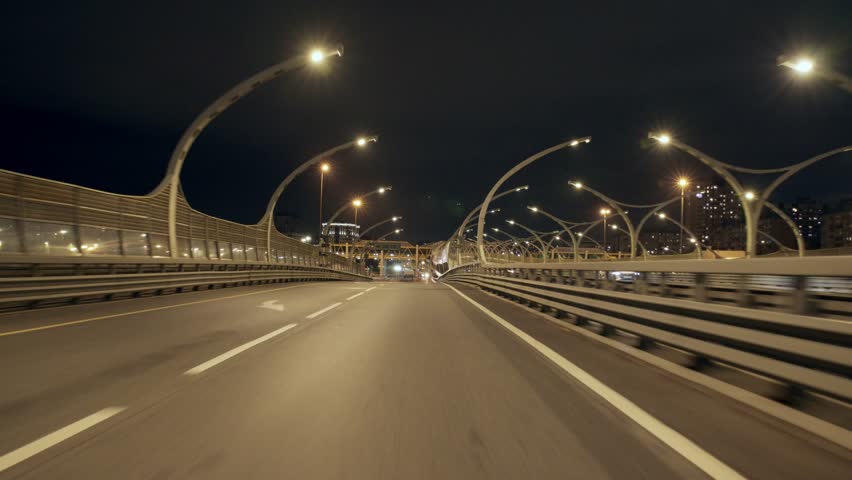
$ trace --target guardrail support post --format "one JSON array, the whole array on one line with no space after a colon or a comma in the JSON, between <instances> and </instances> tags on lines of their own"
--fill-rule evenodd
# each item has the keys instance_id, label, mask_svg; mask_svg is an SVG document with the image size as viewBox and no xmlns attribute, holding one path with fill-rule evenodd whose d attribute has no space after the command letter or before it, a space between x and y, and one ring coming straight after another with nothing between
<instances>
[{"instance_id":1,"label":"guardrail support post","mask_svg":"<svg viewBox=\"0 0 852 480\"><path fill-rule=\"evenodd\" d=\"M753 305L753 299L750 291L748 287L748 283L749 275L738 275L736 281L736 286L735 299L738 306L747 308Z\"/></svg>"},{"instance_id":2,"label":"guardrail support post","mask_svg":"<svg viewBox=\"0 0 852 480\"><path fill-rule=\"evenodd\" d=\"M809 297L807 289L807 277L801 275L793 276L793 289L791 297L791 308L794 314L808 314L812 313L813 305Z\"/></svg>"},{"instance_id":3,"label":"guardrail support post","mask_svg":"<svg viewBox=\"0 0 852 480\"><path fill-rule=\"evenodd\" d=\"M704 273L695 273L694 276L694 291L693 296L695 301L702 302L707 302L708 298L706 284L707 275Z\"/></svg>"}]
</instances>

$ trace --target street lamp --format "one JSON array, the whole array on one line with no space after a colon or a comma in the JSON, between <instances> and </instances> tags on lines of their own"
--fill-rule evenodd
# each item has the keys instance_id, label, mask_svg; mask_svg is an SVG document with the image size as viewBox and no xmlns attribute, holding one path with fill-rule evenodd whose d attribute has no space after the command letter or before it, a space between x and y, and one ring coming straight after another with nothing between
<instances>
[{"instance_id":1,"label":"street lamp","mask_svg":"<svg viewBox=\"0 0 852 480\"><path fill-rule=\"evenodd\" d=\"M478 236L477 241L477 249L483 264L487 263L482 237L485 226L485 214L488 209L489 205L499 188L512 176L524 168L543 157L570 146L575 147L582 143L588 144L591 140L591 137L583 137L563 142L538 152L525 159L517 164L504 174L492 187L486 196L483 202L480 210L477 231Z\"/></svg>"},{"instance_id":2,"label":"street lamp","mask_svg":"<svg viewBox=\"0 0 852 480\"><path fill-rule=\"evenodd\" d=\"M684 222L684 209L685 189L689 183L685 177L681 177L676 184L680 187L680 223L683 224ZM679 239L679 253L682 253L683 247L683 232L681 229Z\"/></svg>"},{"instance_id":3,"label":"street lamp","mask_svg":"<svg viewBox=\"0 0 852 480\"><path fill-rule=\"evenodd\" d=\"M324 175L330 171L330 165L327 163L323 163L320 168L320 188L319 209L320 229L320 233L322 230L323 206L323 204Z\"/></svg>"},{"instance_id":4,"label":"street lamp","mask_svg":"<svg viewBox=\"0 0 852 480\"><path fill-rule=\"evenodd\" d=\"M607 218L611 211L610 209L606 208L601 208L600 213L603 217L603 243L605 255L606 255L607 245L606 234L607 222Z\"/></svg>"},{"instance_id":5,"label":"street lamp","mask_svg":"<svg viewBox=\"0 0 852 480\"><path fill-rule=\"evenodd\" d=\"M347 201L327 220L325 228L322 230L323 236L327 235L331 225L346 209L352 207L352 202ZM392 190L392 186L380 186L375 190L362 194L356 197L362 201L373 195L379 194L381 195Z\"/></svg>"},{"instance_id":6,"label":"street lamp","mask_svg":"<svg viewBox=\"0 0 852 480\"><path fill-rule=\"evenodd\" d=\"M789 68L797 74L801 76L815 76L820 77L833 83L852 94L852 79L848 76L833 70L807 56L800 56L792 58L783 55L778 57L778 65Z\"/></svg>"},{"instance_id":7,"label":"street lamp","mask_svg":"<svg viewBox=\"0 0 852 480\"><path fill-rule=\"evenodd\" d=\"M354 223L357 229L357 223L358 212L359 208L363 205L363 203L361 199L356 199L352 201L352 204L354 208Z\"/></svg>"},{"instance_id":8,"label":"street lamp","mask_svg":"<svg viewBox=\"0 0 852 480\"><path fill-rule=\"evenodd\" d=\"M348 149L357 145L360 138L352 141L339 145L323 152L315 156L303 163L289 174L279 185L273 193L269 200L265 214L258 224L260 226L266 223L267 231L267 253L271 252L272 247L271 243L272 233L274 226L274 209L284 191L295 178L302 173L315 164L328 157L340 151ZM369 137L369 141L376 141L377 137ZM321 175L323 174L321 166Z\"/></svg>"},{"instance_id":9,"label":"street lamp","mask_svg":"<svg viewBox=\"0 0 852 480\"><path fill-rule=\"evenodd\" d=\"M158 194L168 189L168 225L170 253L173 258L180 257L177 242L177 200L180 188L180 174L187 155L194 142L213 119L217 118L224 111L240 99L245 97L261 85L286 73L316 62L314 58L314 52L319 51L323 53L323 59L332 56L342 56L342 47L332 50L316 49L307 55L301 54L290 58L269 67L244 80L230 89L203 110L192 122L182 135L171 155L165 177L151 194Z\"/></svg>"},{"instance_id":10,"label":"street lamp","mask_svg":"<svg viewBox=\"0 0 852 480\"><path fill-rule=\"evenodd\" d=\"M397 222L398 220L402 220L403 216L394 216L379 222L369 227L360 233L359 237L364 237L367 233L380 226L390 222Z\"/></svg>"}]
</instances>

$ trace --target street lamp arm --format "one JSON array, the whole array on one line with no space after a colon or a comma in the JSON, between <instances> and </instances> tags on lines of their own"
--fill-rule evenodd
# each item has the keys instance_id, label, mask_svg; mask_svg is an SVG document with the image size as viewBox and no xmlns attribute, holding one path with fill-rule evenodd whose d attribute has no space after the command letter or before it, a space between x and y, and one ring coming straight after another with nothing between
<instances>
[{"instance_id":1,"label":"street lamp arm","mask_svg":"<svg viewBox=\"0 0 852 480\"><path fill-rule=\"evenodd\" d=\"M778 239L766 232L758 229L758 233L763 236L764 236L774 243L782 250L790 251L794 251L794 249L788 247L782 244Z\"/></svg>"},{"instance_id":2,"label":"street lamp arm","mask_svg":"<svg viewBox=\"0 0 852 480\"><path fill-rule=\"evenodd\" d=\"M804 169L824 159L840 154L852 151L852 145L847 145L815 156L796 164L778 170L785 172L776 178L770 185L761 192L758 201L765 202L777 187L792 176Z\"/></svg>"},{"instance_id":3,"label":"street lamp arm","mask_svg":"<svg viewBox=\"0 0 852 480\"><path fill-rule=\"evenodd\" d=\"M387 219L379 222L371 226L360 233L360 237L364 237L367 233L376 228L389 222L390 222L402 219L402 217L396 216Z\"/></svg>"},{"instance_id":4,"label":"street lamp arm","mask_svg":"<svg viewBox=\"0 0 852 480\"><path fill-rule=\"evenodd\" d=\"M521 170L539 159L543 157L567 147L577 146L583 143L587 143L591 141L591 137L584 137L560 143L530 156L516 165L508 171L496 182L487 195L480 208L478 225L477 230L478 235L477 242L478 250L482 258L482 266L487 263L482 246L482 234L484 233L485 217L485 212L497 191L508 179Z\"/></svg>"},{"instance_id":5,"label":"street lamp arm","mask_svg":"<svg viewBox=\"0 0 852 480\"><path fill-rule=\"evenodd\" d=\"M786 213L771 202L767 201L763 203L767 207L782 219L792 231L797 244L798 254L799 257L805 257L805 247L804 240L798 227L796 224Z\"/></svg>"},{"instance_id":6,"label":"street lamp arm","mask_svg":"<svg viewBox=\"0 0 852 480\"><path fill-rule=\"evenodd\" d=\"M387 233L376 239L376 241L380 241L395 233L398 233L403 231L403 229L395 229Z\"/></svg>"},{"instance_id":7,"label":"street lamp arm","mask_svg":"<svg viewBox=\"0 0 852 480\"><path fill-rule=\"evenodd\" d=\"M522 224L512 221L511 225L517 226L521 228L526 231L533 236L540 247L539 250L545 258L542 258L546 261L547 252L547 248L541 238L537 232Z\"/></svg>"},{"instance_id":8,"label":"street lamp arm","mask_svg":"<svg viewBox=\"0 0 852 480\"><path fill-rule=\"evenodd\" d=\"M318 162L338 152L358 145L358 140L354 140L339 145L325 151L311 158L292 171L278 186L271 196L264 215L259 223L263 223L273 216L274 209L283 192L296 177Z\"/></svg>"},{"instance_id":9,"label":"street lamp arm","mask_svg":"<svg viewBox=\"0 0 852 480\"><path fill-rule=\"evenodd\" d=\"M634 228L632 223L625 211L621 208L621 204L613 199L590 187L579 182L572 182L573 186L578 189L587 191L600 199L612 207L624 221L627 226L631 240L630 249L630 256L631 258L635 257L635 244L633 243L634 233Z\"/></svg>"},{"instance_id":10,"label":"street lamp arm","mask_svg":"<svg viewBox=\"0 0 852 480\"><path fill-rule=\"evenodd\" d=\"M322 232L323 236L327 235L330 227L334 220L338 217L348 208L352 205L351 201L348 201L342 205L328 220L325 227ZM393 189L390 185L386 187L380 187L375 190L369 192L358 196L356 198L364 199L384 191L389 191Z\"/></svg>"},{"instance_id":11,"label":"street lamp arm","mask_svg":"<svg viewBox=\"0 0 852 480\"><path fill-rule=\"evenodd\" d=\"M474 215L482 208L483 204L481 204L471 210L453 236L460 236L463 231L471 221ZM518 192L525 191L529 189L528 185L521 186L506 190L494 196L492 200L496 200L505 196L512 193Z\"/></svg>"},{"instance_id":12,"label":"street lamp arm","mask_svg":"<svg viewBox=\"0 0 852 480\"><path fill-rule=\"evenodd\" d=\"M673 203L681 199L679 197L675 197L665 201L658 204L650 211L640 219L635 231L635 237L638 243L639 236L643 228L646 223L652 216L657 215L660 210Z\"/></svg>"},{"instance_id":13,"label":"street lamp arm","mask_svg":"<svg viewBox=\"0 0 852 480\"><path fill-rule=\"evenodd\" d=\"M158 193L168 188L168 219L169 241L171 256L175 258L179 256L177 244L177 200L180 184L180 174L187 155L194 142L208 125L225 110L263 84L278 77L284 73L295 70L308 64L310 58L305 55L298 55L269 67L241 82L227 91L202 111L183 133L171 155L165 177L152 193ZM339 47L332 55L342 55Z\"/></svg>"},{"instance_id":14,"label":"street lamp arm","mask_svg":"<svg viewBox=\"0 0 852 480\"><path fill-rule=\"evenodd\" d=\"M701 244L701 239L697 236L690 230L684 225L678 221L666 215L664 219L674 224L687 233L691 238L696 240L696 245ZM700 248L697 248L698 260L703 259Z\"/></svg>"}]
</instances>

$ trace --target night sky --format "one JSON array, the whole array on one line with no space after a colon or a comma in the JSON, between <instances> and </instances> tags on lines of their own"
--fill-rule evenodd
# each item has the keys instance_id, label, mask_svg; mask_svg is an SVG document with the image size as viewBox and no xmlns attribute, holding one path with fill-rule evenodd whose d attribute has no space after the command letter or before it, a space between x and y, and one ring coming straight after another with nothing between
<instances>
[{"instance_id":1,"label":"night sky","mask_svg":"<svg viewBox=\"0 0 852 480\"><path fill-rule=\"evenodd\" d=\"M195 115L231 86L267 66L321 44L344 44L346 54L323 72L301 70L264 86L214 121L191 149L182 178L190 204L198 210L244 223L257 222L275 185L304 159L361 134L378 134L381 140L368 150L336 156L327 184L326 211L381 184L393 184L393 194L364 208L362 226L396 214L405 216L406 239L419 242L446 238L466 211L478 204L493 184L510 166L537 151L576 136L593 136L592 144L546 158L509 183L531 183L531 191L499 203L506 215L541 228L521 208L533 202L571 220L592 219L600 204L569 189L567 181L574 178L626 202L644 203L673 197L675 177L710 178L698 161L646 144L647 131L662 129L723 161L754 167L783 166L852 142L852 95L818 79L802 79L775 65L778 54L806 51L837 70L852 76L852 1L827 2L488 2L476 7L469 3L394 2L382 7L354 1L341 8L314 1L303 5L278 0L261 2L15 2L3 6L0 34L2 48L0 167L119 193L145 194L163 177L172 148ZM852 154L816 166L780 189L776 201L808 196L831 201L852 193ZM317 217L318 173L303 175L282 197L281 210L311 221Z\"/></svg>"}]
</instances>

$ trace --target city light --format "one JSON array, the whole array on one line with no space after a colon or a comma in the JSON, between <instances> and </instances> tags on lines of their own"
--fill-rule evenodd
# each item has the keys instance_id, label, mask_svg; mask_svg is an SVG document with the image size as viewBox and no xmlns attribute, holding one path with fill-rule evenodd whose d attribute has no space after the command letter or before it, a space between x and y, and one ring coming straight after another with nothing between
<instances>
[{"instance_id":1,"label":"city light","mask_svg":"<svg viewBox=\"0 0 852 480\"><path fill-rule=\"evenodd\" d=\"M397 234L401 232L403 230L399 229L395 229L394 233L398 233Z\"/></svg>"},{"instance_id":2,"label":"city light","mask_svg":"<svg viewBox=\"0 0 852 480\"><path fill-rule=\"evenodd\" d=\"M573 140L570 144L570 146L574 147L575 146L579 145L579 141L577 140Z\"/></svg>"},{"instance_id":3,"label":"city light","mask_svg":"<svg viewBox=\"0 0 852 480\"><path fill-rule=\"evenodd\" d=\"M398 217L394 216L396 217L392 217L392 221L395 222L398 220L402 218L403 217Z\"/></svg>"},{"instance_id":4,"label":"city light","mask_svg":"<svg viewBox=\"0 0 852 480\"><path fill-rule=\"evenodd\" d=\"M662 144L666 144L670 143L671 139L670 135L663 133L665 134L661 134L655 138Z\"/></svg>"},{"instance_id":5,"label":"city light","mask_svg":"<svg viewBox=\"0 0 852 480\"><path fill-rule=\"evenodd\" d=\"M613 225L610 227L614 230L618 230L618 226L617 225Z\"/></svg>"},{"instance_id":6,"label":"city light","mask_svg":"<svg viewBox=\"0 0 852 480\"><path fill-rule=\"evenodd\" d=\"M330 171L330 165L327 163L325 163L321 165L321 171L324 173L326 173Z\"/></svg>"},{"instance_id":7,"label":"city light","mask_svg":"<svg viewBox=\"0 0 852 480\"><path fill-rule=\"evenodd\" d=\"M361 207L363 203L362 202L360 199L354 199L352 203L354 207Z\"/></svg>"},{"instance_id":8,"label":"city light","mask_svg":"<svg viewBox=\"0 0 852 480\"><path fill-rule=\"evenodd\" d=\"M516 224L515 223L514 220L506 220L506 222L512 225Z\"/></svg>"},{"instance_id":9,"label":"city light","mask_svg":"<svg viewBox=\"0 0 852 480\"><path fill-rule=\"evenodd\" d=\"M749 201L754 199L755 197L755 193L752 191L746 191L744 195L744 198Z\"/></svg>"},{"instance_id":10,"label":"city light","mask_svg":"<svg viewBox=\"0 0 852 480\"><path fill-rule=\"evenodd\" d=\"M658 216L660 219L664 219L666 218L666 214L664 213L659 213Z\"/></svg>"},{"instance_id":11,"label":"city light","mask_svg":"<svg viewBox=\"0 0 852 480\"><path fill-rule=\"evenodd\" d=\"M600 211L600 214L604 216L609 215L611 212L611 210L606 208L602 208Z\"/></svg>"},{"instance_id":12,"label":"city light","mask_svg":"<svg viewBox=\"0 0 852 480\"><path fill-rule=\"evenodd\" d=\"M534 212L538 212L539 209L536 207L529 207L530 210Z\"/></svg>"},{"instance_id":13,"label":"city light","mask_svg":"<svg viewBox=\"0 0 852 480\"><path fill-rule=\"evenodd\" d=\"M576 182L572 185L577 189L581 189L583 186L583 184L579 182Z\"/></svg>"},{"instance_id":14,"label":"city light","mask_svg":"<svg viewBox=\"0 0 852 480\"><path fill-rule=\"evenodd\" d=\"M386 189L384 187L381 187L378 189L378 193L381 194L385 193Z\"/></svg>"},{"instance_id":15,"label":"city light","mask_svg":"<svg viewBox=\"0 0 852 480\"><path fill-rule=\"evenodd\" d=\"M688 185L689 181L685 178L681 177L678 181L677 184L679 187L684 188Z\"/></svg>"},{"instance_id":16,"label":"city light","mask_svg":"<svg viewBox=\"0 0 852 480\"><path fill-rule=\"evenodd\" d=\"M577 235L578 237L582 237L583 235L583 233L582 232L578 232Z\"/></svg>"},{"instance_id":17,"label":"city light","mask_svg":"<svg viewBox=\"0 0 852 480\"><path fill-rule=\"evenodd\" d=\"M395 264L393 268L394 272L401 272L402 270L402 266L399 264Z\"/></svg>"},{"instance_id":18,"label":"city light","mask_svg":"<svg viewBox=\"0 0 852 480\"><path fill-rule=\"evenodd\" d=\"M359 147L362 147L366 145L367 143L367 139L363 137L359 138L358 138L356 142Z\"/></svg>"}]
</instances>

